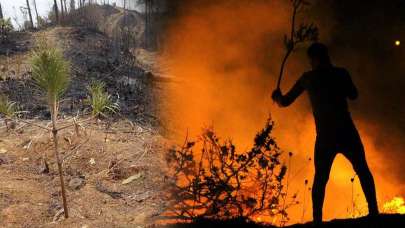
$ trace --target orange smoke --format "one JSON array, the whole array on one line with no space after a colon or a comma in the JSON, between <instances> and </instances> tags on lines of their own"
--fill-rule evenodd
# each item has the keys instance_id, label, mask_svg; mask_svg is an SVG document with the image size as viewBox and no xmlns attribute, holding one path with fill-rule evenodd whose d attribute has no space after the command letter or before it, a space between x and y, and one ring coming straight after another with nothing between
<instances>
[{"instance_id":1,"label":"orange smoke","mask_svg":"<svg viewBox=\"0 0 405 228\"><path fill-rule=\"evenodd\" d=\"M294 151L290 168L290 194L298 193L301 203L288 211L294 223L312 220L310 189L312 183L313 171L312 157L315 138L315 129L308 100L300 97L294 105L287 109L279 109L270 100L270 94L275 85L277 73L283 52L282 38L289 28L290 8L289 1L254 1L226 0L205 4L187 2L180 14L167 31L162 59L168 67L168 74L175 79L166 89L168 101L162 114L168 128L174 132L174 139L182 142L186 136L196 137L204 126L213 126L219 136L232 139L240 149L249 148L256 132L262 128L270 112L276 123L275 135L280 146L286 151ZM355 210L367 214L367 207L357 179L353 181L353 192L351 179L354 173L349 163L338 155L333 167L325 201L325 219L351 217ZM396 183L389 182L385 177L386 165L382 163L382 153L374 148L373 135L366 135L373 126L356 118L366 148L368 161L376 179L378 197L382 199L397 194ZM290 59L283 84L284 91L291 86L302 72L306 70L304 54L300 51ZM305 179L309 180L308 184L303 183Z\"/></svg>"}]
</instances>

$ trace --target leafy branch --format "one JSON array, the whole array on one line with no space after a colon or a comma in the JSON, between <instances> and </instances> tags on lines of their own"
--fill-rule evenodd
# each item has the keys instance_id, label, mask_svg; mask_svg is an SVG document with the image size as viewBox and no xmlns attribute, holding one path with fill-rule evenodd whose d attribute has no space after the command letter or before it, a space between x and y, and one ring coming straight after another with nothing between
<instances>
[{"instance_id":1,"label":"leafy branch","mask_svg":"<svg viewBox=\"0 0 405 228\"><path fill-rule=\"evenodd\" d=\"M298 13L306 6L310 5L310 3L304 0L291 0L293 8L291 23L291 32L289 36L285 35L284 40L284 44L286 51L281 64L280 71L277 83L277 89L280 89L281 82L283 75L285 66L289 57L294 51L297 45L307 42L314 41L318 41L319 32L318 28L313 24L300 24L297 29L296 22L296 18Z\"/></svg>"}]
</instances>

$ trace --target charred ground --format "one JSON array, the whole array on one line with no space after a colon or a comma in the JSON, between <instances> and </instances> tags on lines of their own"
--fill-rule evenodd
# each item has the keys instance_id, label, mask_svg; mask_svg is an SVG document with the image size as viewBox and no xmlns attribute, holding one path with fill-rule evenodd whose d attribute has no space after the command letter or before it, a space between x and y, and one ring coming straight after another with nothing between
<instances>
[{"instance_id":1,"label":"charred ground","mask_svg":"<svg viewBox=\"0 0 405 228\"><path fill-rule=\"evenodd\" d=\"M142 227L152 222L153 217L161 213L165 207L160 195L164 182L163 171L165 164L161 158L165 140L160 133L157 105L159 86L151 72L153 68L150 62L142 62L148 56L154 56L149 51L133 49L128 53L121 52L119 40L107 31L80 26L56 26L33 32L19 32L11 34L9 43L0 45L0 91L20 106L22 120L45 126L49 123L50 115L32 81L29 63L30 52L44 37L63 51L65 58L70 61L72 82L60 105L61 112L60 125L70 124L73 117L79 113L80 119L85 119L86 109L87 87L93 80L104 81L107 90L120 105L120 113L106 120L85 122L80 128L80 135L76 135L73 128L69 128L61 132L60 139L64 173L71 216L68 220L63 220L56 166L52 149L52 140L47 132L30 124L17 121L14 129L7 131L1 122L0 129L0 217L0 226L11 227L111 227L124 225L138 227ZM113 27L121 20L122 14L121 10L115 10L110 13L117 21L108 26ZM142 33L142 25L134 21L133 25ZM44 170L43 158L47 158L49 170ZM140 19L134 16L133 20Z\"/></svg>"},{"instance_id":2,"label":"charred ground","mask_svg":"<svg viewBox=\"0 0 405 228\"><path fill-rule=\"evenodd\" d=\"M397 214L393 214L389 215L382 215L377 218L369 218L365 217L353 219L343 219L333 220L329 222L325 222L324 224L317 226L310 224L312 223L291 225L285 227L292 228L322 227L329 228L336 228L340 227L355 228L384 228L388 228L403 227L405 224L405 216ZM242 219L236 219L232 220L223 221L217 220L199 220L195 222L163 226L158 227L161 228L189 228L218 227L225 228L230 227L237 228L235 227L258 228L264 228L266 227L270 228L275 226L262 225L249 222Z\"/></svg>"}]
</instances>

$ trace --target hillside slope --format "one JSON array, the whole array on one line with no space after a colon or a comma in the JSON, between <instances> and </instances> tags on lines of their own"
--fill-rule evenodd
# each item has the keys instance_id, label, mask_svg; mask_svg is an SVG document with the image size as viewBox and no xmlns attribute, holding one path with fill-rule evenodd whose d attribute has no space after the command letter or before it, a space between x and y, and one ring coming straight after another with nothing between
<instances>
[{"instance_id":1,"label":"hillside slope","mask_svg":"<svg viewBox=\"0 0 405 228\"><path fill-rule=\"evenodd\" d=\"M84 28L72 27L54 27L39 32L14 34L12 44L0 46L0 91L18 104L25 112L21 115L25 122L17 121L13 129L6 131L3 121L0 122L0 227L143 227L154 222L152 218L163 210L165 205L160 195L164 186L163 160L162 155L164 138L160 135L156 107L156 86L150 74L128 58L122 56L114 47L112 40L105 34ZM46 126L49 124L49 113L41 97L32 82L29 61L30 52L41 37L46 37L49 43L53 43L63 51L65 58L71 62L71 72L72 82L61 103L61 118L59 122L61 126L71 125L73 117L79 113L79 121L87 119L88 106L85 101L88 95L86 87L95 79L106 83L108 92L120 103L120 113L107 120L82 122L78 136L72 127L61 131L60 138L65 180L68 187L67 195L71 218L63 219L57 171L50 134L31 124ZM45 169L43 158L49 163L49 171Z\"/></svg>"}]
</instances>

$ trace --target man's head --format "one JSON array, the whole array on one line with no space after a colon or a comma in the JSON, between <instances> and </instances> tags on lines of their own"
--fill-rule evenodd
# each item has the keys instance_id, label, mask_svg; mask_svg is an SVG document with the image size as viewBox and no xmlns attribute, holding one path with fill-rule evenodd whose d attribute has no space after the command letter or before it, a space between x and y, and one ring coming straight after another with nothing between
<instances>
[{"instance_id":1,"label":"man's head","mask_svg":"<svg viewBox=\"0 0 405 228\"><path fill-rule=\"evenodd\" d=\"M328 49L325 44L319 43L314 43L308 48L307 52L308 58L309 56L310 63L313 69L316 69L322 66L325 66L330 64L330 59L328 51Z\"/></svg>"}]
</instances>

